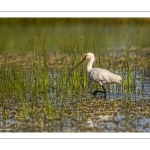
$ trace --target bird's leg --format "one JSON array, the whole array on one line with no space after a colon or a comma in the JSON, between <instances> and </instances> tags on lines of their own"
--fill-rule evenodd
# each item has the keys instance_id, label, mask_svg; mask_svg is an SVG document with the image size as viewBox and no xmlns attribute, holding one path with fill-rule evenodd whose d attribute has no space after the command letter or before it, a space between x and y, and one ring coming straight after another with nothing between
<instances>
[{"instance_id":1,"label":"bird's leg","mask_svg":"<svg viewBox=\"0 0 150 150\"><path fill-rule=\"evenodd\" d=\"M104 91L96 90L92 93L92 95L96 95L98 92L102 93L106 93Z\"/></svg>"},{"instance_id":2,"label":"bird's leg","mask_svg":"<svg viewBox=\"0 0 150 150\"><path fill-rule=\"evenodd\" d=\"M106 90L104 86L102 84L103 91L97 90L96 90L91 94L94 95L94 98L98 92L103 93L105 94L105 98L106 98Z\"/></svg>"},{"instance_id":3,"label":"bird's leg","mask_svg":"<svg viewBox=\"0 0 150 150\"><path fill-rule=\"evenodd\" d=\"M105 86L102 85L103 91L104 89L105 98L106 100L106 90Z\"/></svg>"}]
</instances>

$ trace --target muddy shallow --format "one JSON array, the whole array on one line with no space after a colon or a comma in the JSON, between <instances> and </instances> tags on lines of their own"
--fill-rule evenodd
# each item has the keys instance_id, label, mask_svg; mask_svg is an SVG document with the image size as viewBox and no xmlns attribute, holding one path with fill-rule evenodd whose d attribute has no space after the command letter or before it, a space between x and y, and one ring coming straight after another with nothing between
<instances>
[{"instance_id":1,"label":"muddy shallow","mask_svg":"<svg viewBox=\"0 0 150 150\"><path fill-rule=\"evenodd\" d=\"M49 75L53 85L48 89L49 98L53 111L53 116L54 117L50 118L47 113L47 104L44 100L44 91L38 91L37 98L33 103L30 101L30 97L27 97L27 100L21 101L13 97L13 93L11 99L6 99L0 103L0 132L150 132L150 79L149 71L145 72L144 83L141 79L142 73L137 71L136 78L136 86L134 90L129 93L128 90L124 91L123 86L110 85L107 89L107 98L105 101L103 94L97 95L97 99L90 94L96 89L90 85L92 85L88 79L89 84L86 90L82 92L82 89L65 89L64 86L57 86L63 82L58 83L59 79L61 82L61 74L58 79L58 75L56 71ZM23 111L23 107L27 109ZM23 116L27 115L27 118L23 117Z\"/></svg>"},{"instance_id":2,"label":"muddy shallow","mask_svg":"<svg viewBox=\"0 0 150 150\"><path fill-rule=\"evenodd\" d=\"M102 94L98 99L93 97L91 94L87 94L87 97L78 98L74 95L70 98L62 98L59 94L58 96L56 91L56 97L53 98L52 106L55 107L54 119L50 119L45 116L42 107L47 104L42 102L38 104L36 108L30 110L30 118L27 120L21 118L20 109L18 106L18 102L14 100L8 101L5 102L6 106L6 114L8 119L4 119L4 112L0 109L0 132L150 132L150 93L149 95L150 87L150 81L145 79L144 86L144 90L139 92L140 86L140 80L137 84L137 91L135 94L131 94L113 93L107 94L107 98L105 101Z\"/></svg>"}]
</instances>

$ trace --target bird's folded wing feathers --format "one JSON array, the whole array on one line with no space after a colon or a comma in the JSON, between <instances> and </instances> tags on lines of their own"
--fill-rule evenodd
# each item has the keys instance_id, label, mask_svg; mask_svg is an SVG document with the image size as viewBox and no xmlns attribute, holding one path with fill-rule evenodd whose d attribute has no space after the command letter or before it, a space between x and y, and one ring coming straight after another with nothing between
<instances>
[{"instance_id":1,"label":"bird's folded wing feathers","mask_svg":"<svg viewBox=\"0 0 150 150\"><path fill-rule=\"evenodd\" d=\"M94 80L98 82L99 82L114 83L112 82L116 83L120 83L121 77L120 76L113 73L107 70L98 68L93 68L90 74L90 77Z\"/></svg>"}]
</instances>

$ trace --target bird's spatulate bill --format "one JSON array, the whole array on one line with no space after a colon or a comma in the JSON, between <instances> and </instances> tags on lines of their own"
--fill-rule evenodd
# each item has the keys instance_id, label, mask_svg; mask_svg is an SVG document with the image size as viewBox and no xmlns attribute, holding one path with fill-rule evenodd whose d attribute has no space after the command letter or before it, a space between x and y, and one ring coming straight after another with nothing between
<instances>
[{"instance_id":1,"label":"bird's spatulate bill","mask_svg":"<svg viewBox=\"0 0 150 150\"><path fill-rule=\"evenodd\" d=\"M86 58L86 56L72 69L72 71L78 67Z\"/></svg>"}]
</instances>

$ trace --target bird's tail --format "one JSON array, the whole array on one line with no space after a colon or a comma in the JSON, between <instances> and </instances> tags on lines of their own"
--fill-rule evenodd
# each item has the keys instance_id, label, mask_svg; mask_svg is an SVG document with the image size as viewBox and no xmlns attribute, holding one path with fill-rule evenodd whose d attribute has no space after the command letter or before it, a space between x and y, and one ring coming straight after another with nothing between
<instances>
[{"instance_id":1,"label":"bird's tail","mask_svg":"<svg viewBox=\"0 0 150 150\"><path fill-rule=\"evenodd\" d=\"M121 84L121 82L122 78L118 75L117 74L118 78L117 83L120 84Z\"/></svg>"},{"instance_id":2,"label":"bird's tail","mask_svg":"<svg viewBox=\"0 0 150 150\"><path fill-rule=\"evenodd\" d=\"M121 83L122 78L118 75L114 74L111 76L111 80L116 83L118 84L122 84Z\"/></svg>"}]
</instances>

